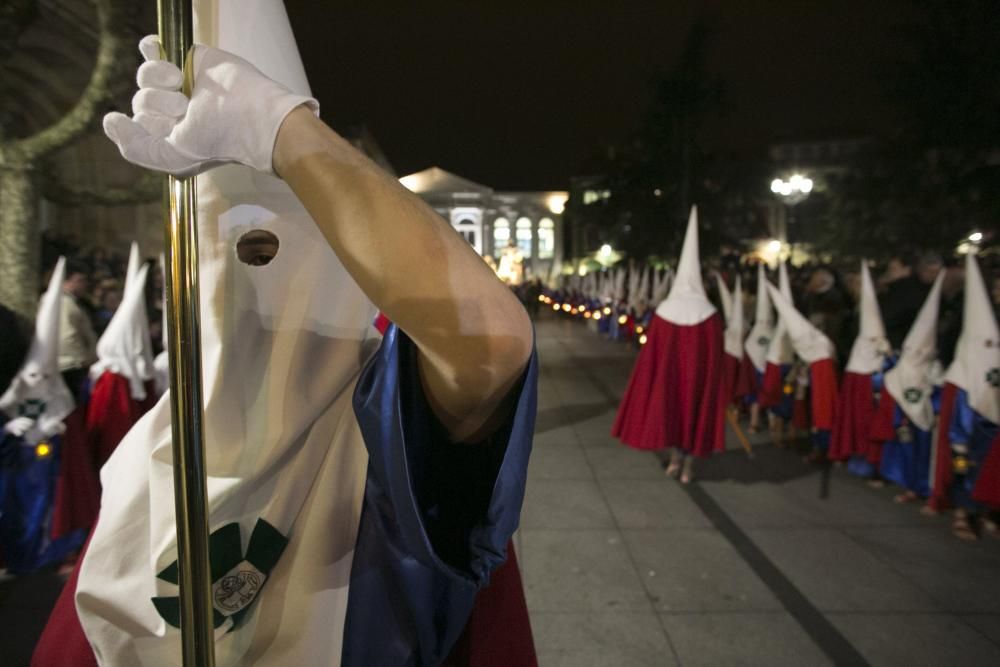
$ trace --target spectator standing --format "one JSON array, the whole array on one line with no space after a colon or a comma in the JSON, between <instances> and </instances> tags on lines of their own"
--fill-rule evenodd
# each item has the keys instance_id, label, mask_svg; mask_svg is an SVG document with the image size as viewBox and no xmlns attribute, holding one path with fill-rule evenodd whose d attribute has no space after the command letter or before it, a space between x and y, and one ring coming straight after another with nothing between
<instances>
[{"instance_id":1,"label":"spectator standing","mask_svg":"<svg viewBox=\"0 0 1000 667\"><path fill-rule=\"evenodd\" d=\"M66 265L66 275L62 285L63 295L60 320L59 369L66 383L78 404L83 384L91 364L97 360L96 347L97 339L86 299L89 282L87 266L77 261L69 261Z\"/></svg>"},{"instance_id":2,"label":"spectator standing","mask_svg":"<svg viewBox=\"0 0 1000 667\"><path fill-rule=\"evenodd\" d=\"M908 331L922 305L930 287L918 278L914 269L915 261L909 254L900 254L890 260L886 271L881 280L884 289L883 310L883 317L888 339L894 350L899 350Z\"/></svg>"}]
</instances>

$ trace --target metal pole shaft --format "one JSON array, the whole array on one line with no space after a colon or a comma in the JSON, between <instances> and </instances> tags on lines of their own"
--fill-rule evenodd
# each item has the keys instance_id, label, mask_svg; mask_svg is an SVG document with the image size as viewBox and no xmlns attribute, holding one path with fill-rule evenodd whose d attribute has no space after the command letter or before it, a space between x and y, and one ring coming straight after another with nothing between
<instances>
[{"instance_id":1,"label":"metal pole shaft","mask_svg":"<svg viewBox=\"0 0 1000 667\"><path fill-rule=\"evenodd\" d=\"M174 478L179 577L179 588L182 652L184 667L214 667L214 639L209 556L209 536L204 437L195 179L180 179L168 176L165 187L167 321ZM192 0L158 0L159 34L165 58L186 70L185 94L190 94L191 76L186 57L193 43Z\"/></svg>"}]
</instances>

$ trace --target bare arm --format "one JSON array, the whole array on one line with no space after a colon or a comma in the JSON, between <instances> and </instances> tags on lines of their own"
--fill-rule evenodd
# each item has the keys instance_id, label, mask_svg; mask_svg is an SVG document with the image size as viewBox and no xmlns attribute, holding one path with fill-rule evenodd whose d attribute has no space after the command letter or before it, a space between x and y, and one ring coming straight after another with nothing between
<instances>
[{"instance_id":1,"label":"bare arm","mask_svg":"<svg viewBox=\"0 0 1000 667\"><path fill-rule=\"evenodd\" d=\"M489 433L510 409L505 400L524 369L532 349L532 330L526 313L509 289L502 284L467 242L418 197L411 193L314 116L303 106L287 115L274 145L273 166L303 203L346 268L369 298L417 344L421 376L431 407L455 440L472 442Z\"/></svg>"}]
</instances>

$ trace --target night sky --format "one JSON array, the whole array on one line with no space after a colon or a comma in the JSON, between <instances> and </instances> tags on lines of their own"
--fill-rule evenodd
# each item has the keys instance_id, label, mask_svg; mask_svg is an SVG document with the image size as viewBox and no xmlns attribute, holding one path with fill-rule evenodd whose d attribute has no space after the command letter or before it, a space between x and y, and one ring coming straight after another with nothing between
<instances>
[{"instance_id":1,"label":"night sky","mask_svg":"<svg viewBox=\"0 0 1000 667\"><path fill-rule=\"evenodd\" d=\"M726 85L728 109L706 127L706 142L720 150L762 153L772 137L815 138L881 130L892 123L884 95L884 75L901 55L904 0L818 2L805 0L747 1L605 2L575 1L483 2L322 2L315 0L286 1L313 90L323 106L323 117L336 128L363 121L374 135L400 175L435 165L499 189L564 189L586 158L602 145L626 138L642 120L652 80L674 63L689 28L700 13L715 30L708 64Z\"/></svg>"}]
</instances>

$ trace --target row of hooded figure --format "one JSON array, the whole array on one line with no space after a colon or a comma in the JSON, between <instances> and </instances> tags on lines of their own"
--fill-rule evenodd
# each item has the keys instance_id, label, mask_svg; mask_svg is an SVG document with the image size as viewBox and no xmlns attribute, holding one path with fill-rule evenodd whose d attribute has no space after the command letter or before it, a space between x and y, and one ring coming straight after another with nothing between
<instances>
[{"instance_id":1,"label":"row of hooded figure","mask_svg":"<svg viewBox=\"0 0 1000 667\"><path fill-rule=\"evenodd\" d=\"M890 349L867 262L861 265L860 327L846 363L837 359L835 344L796 308L785 263L779 264L777 286L768 281L763 265L759 265L754 321L746 322L740 279L730 288L719 276L718 291L723 313L719 313L705 293L699 259L697 210L692 209L679 263L666 297L650 312L642 333L645 340L620 406L612 433L627 445L643 449L673 449L669 474L681 474L682 481L693 479L692 461L723 449L726 410L750 406L752 415L768 413L776 430L786 423L811 436L814 459L844 462L853 473L900 486L897 502L926 501L925 513L956 509L955 533L964 538L976 537L976 519L1000 508L1000 337L985 283L974 254L966 256L963 327L952 364L945 370L938 361L937 328L943 271L937 278L899 351Z\"/></svg>"},{"instance_id":2,"label":"row of hooded figure","mask_svg":"<svg viewBox=\"0 0 1000 667\"><path fill-rule=\"evenodd\" d=\"M29 351L19 371L0 398L0 567L15 575L73 560L96 521L100 500L99 471L126 433L166 389L166 354L154 358L145 304L145 286L150 265L141 264L138 245L132 244L122 301L97 343L97 361L90 367L88 380L77 394L70 390L59 371L58 361L62 302L66 260L60 257L40 301Z\"/></svg>"},{"instance_id":3,"label":"row of hooded figure","mask_svg":"<svg viewBox=\"0 0 1000 667\"><path fill-rule=\"evenodd\" d=\"M669 291L673 275L669 268L659 270L649 266L641 269L631 262L628 268L622 266L612 270L564 277L558 289L544 291L538 299L544 304L552 307L554 311L592 321L598 332L612 340L641 345L646 343L645 332L648 328L653 316L652 306L662 301Z\"/></svg>"}]
</instances>

